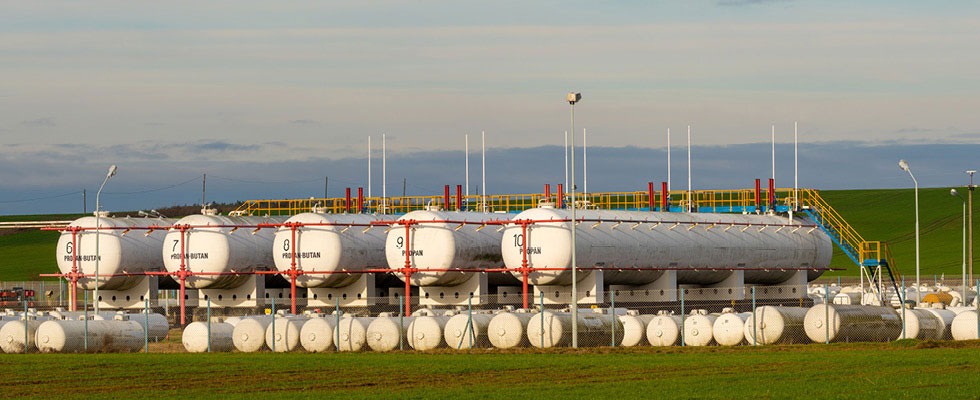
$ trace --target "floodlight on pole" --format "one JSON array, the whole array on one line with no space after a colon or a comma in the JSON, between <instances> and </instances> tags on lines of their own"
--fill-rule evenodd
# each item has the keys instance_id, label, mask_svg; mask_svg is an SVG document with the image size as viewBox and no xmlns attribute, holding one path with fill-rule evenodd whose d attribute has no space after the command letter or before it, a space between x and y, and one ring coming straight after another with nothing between
<instances>
[{"instance_id":1,"label":"floodlight on pole","mask_svg":"<svg viewBox=\"0 0 980 400\"><path fill-rule=\"evenodd\" d=\"M570 205L571 209L571 265L572 275L571 302L570 306L572 313L572 348L578 348L578 337L577 324L578 310L577 305L578 301L577 282L576 235L576 213L575 194L576 190L575 175L575 158L573 149L571 156L571 180L569 190L571 197ZM580 101L582 97L580 93L567 93L566 100L570 105L571 129L571 148L574 149L575 144L574 109L575 104Z\"/></svg>"},{"instance_id":2,"label":"floodlight on pole","mask_svg":"<svg viewBox=\"0 0 980 400\"><path fill-rule=\"evenodd\" d=\"M101 192L109 179L117 174L118 170L117 165L111 165L104 180L97 193L95 217L96 217L96 225L95 266L95 286L93 299L95 312L98 314L100 301L99 294L100 244L101 229L100 222L101 217L100 198Z\"/></svg>"},{"instance_id":3,"label":"floodlight on pole","mask_svg":"<svg viewBox=\"0 0 980 400\"><path fill-rule=\"evenodd\" d=\"M899 161L899 167L907 172L908 172L914 183L915 187L915 219L916 255L916 301L917 303L921 301L920 270L920 239L919 218L918 183L911 170L910 165L906 160L903 159Z\"/></svg>"}]
</instances>

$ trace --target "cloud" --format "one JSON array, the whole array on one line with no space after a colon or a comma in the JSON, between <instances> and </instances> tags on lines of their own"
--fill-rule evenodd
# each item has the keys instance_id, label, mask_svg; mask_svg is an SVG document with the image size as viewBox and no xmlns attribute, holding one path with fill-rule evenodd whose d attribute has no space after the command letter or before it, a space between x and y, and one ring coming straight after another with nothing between
<instances>
[{"instance_id":1,"label":"cloud","mask_svg":"<svg viewBox=\"0 0 980 400\"><path fill-rule=\"evenodd\" d=\"M295 119L297 120L293 120L289 121L290 124L299 125L314 125L319 124L319 122L314 120L308 119Z\"/></svg>"},{"instance_id":2,"label":"cloud","mask_svg":"<svg viewBox=\"0 0 980 400\"><path fill-rule=\"evenodd\" d=\"M22 121L21 125L32 127L55 127L57 124L53 117L44 117L36 119Z\"/></svg>"}]
</instances>

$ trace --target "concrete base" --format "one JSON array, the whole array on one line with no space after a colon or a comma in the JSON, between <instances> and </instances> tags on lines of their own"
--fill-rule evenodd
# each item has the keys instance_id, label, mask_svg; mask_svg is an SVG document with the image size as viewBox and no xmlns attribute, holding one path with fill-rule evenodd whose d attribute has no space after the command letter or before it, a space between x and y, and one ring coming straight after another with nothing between
<instances>
[{"instance_id":1,"label":"concrete base","mask_svg":"<svg viewBox=\"0 0 980 400\"><path fill-rule=\"evenodd\" d=\"M755 295L756 299L775 299L798 298L807 298L807 272L803 270L795 272L791 278L778 284L772 285L753 285L750 287L755 287ZM747 296L751 297L751 288L747 288L746 291Z\"/></svg>"},{"instance_id":2,"label":"concrete base","mask_svg":"<svg viewBox=\"0 0 980 400\"><path fill-rule=\"evenodd\" d=\"M523 293L522 286L498 286L496 289L496 304L507 305L523 305ZM533 287L529 286L528 294L530 303L533 303L534 295Z\"/></svg>"},{"instance_id":3,"label":"concrete base","mask_svg":"<svg viewBox=\"0 0 980 400\"><path fill-rule=\"evenodd\" d=\"M150 307L158 307L159 277L155 276L144 276L139 279L139 283L130 289L124 290L99 290L99 303L100 309L143 309L148 298Z\"/></svg>"},{"instance_id":4,"label":"concrete base","mask_svg":"<svg viewBox=\"0 0 980 400\"><path fill-rule=\"evenodd\" d=\"M746 290L744 280L744 271L736 270L723 281L709 285L682 285L681 287L684 291L685 301L712 300L741 300L746 298Z\"/></svg>"},{"instance_id":5,"label":"concrete base","mask_svg":"<svg viewBox=\"0 0 980 400\"><path fill-rule=\"evenodd\" d=\"M213 308L232 307L260 307L268 304L266 297L265 280L265 275L250 275L245 283L236 288L228 289L199 289L199 305L205 306L210 298L210 306ZM277 309L280 304L277 298Z\"/></svg>"},{"instance_id":6,"label":"concrete base","mask_svg":"<svg viewBox=\"0 0 980 400\"><path fill-rule=\"evenodd\" d=\"M397 287L388 289L388 294L387 299L389 305L398 306L402 304L400 299L404 296L405 291L404 287ZM418 287L411 287L411 304L413 309L419 305L419 294Z\"/></svg>"},{"instance_id":7,"label":"concrete base","mask_svg":"<svg viewBox=\"0 0 980 400\"><path fill-rule=\"evenodd\" d=\"M677 271L669 270L671 271L664 271L664 275L655 281L645 285L609 285L606 302L611 301L611 295L615 292L615 300L626 302L668 302L678 301L677 280Z\"/></svg>"},{"instance_id":8,"label":"concrete base","mask_svg":"<svg viewBox=\"0 0 980 400\"><path fill-rule=\"evenodd\" d=\"M375 278L374 274L361 274L360 278L354 283L345 287L335 288L312 288L306 289L307 293L307 304L311 307L323 307L336 306L339 298L339 306L369 306L377 304L377 290L375 286Z\"/></svg>"},{"instance_id":9,"label":"concrete base","mask_svg":"<svg viewBox=\"0 0 980 400\"><path fill-rule=\"evenodd\" d=\"M265 306L271 305L270 299L274 297L277 310L290 308L292 299L290 288L277 288L275 289L266 289L264 294ZM307 293L303 288L297 287L297 298L296 303L297 307L304 307L308 304Z\"/></svg>"},{"instance_id":10,"label":"concrete base","mask_svg":"<svg viewBox=\"0 0 980 400\"><path fill-rule=\"evenodd\" d=\"M577 304L600 304L605 298L603 291L603 274L601 270L582 272L586 276L577 283ZM543 294L545 304L568 304L572 302L571 285L542 285L538 286L534 286L534 294ZM540 298L534 304L540 303Z\"/></svg>"},{"instance_id":11,"label":"concrete base","mask_svg":"<svg viewBox=\"0 0 980 400\"><path fill-rule=\"evenodd\" d=\"M435 286L419 287L419 294L420 304L424 306L437 305L467 305L470 295L473 295L473 304L487 304L489 300L489 287L487 273L472 273L470 278L465 282L461 284L453 286Z\"/></svg>"}]
</instances>

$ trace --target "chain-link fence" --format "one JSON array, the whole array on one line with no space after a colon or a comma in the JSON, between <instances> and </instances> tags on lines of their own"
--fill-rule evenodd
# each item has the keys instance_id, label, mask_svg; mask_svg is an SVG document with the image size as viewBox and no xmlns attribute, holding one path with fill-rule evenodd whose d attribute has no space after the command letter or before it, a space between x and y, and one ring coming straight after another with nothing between
<instances>
[{"instance_id":1,"label":"chain-link fence","mask_svg":"<svg viewBox=\"0 0 980 400\"><path fill-rule=\"evenodd\" d=\"M412 291L408 308L401 288L389 288L385 296L361 297L312 296L303 288L298 288L295 309L288 289L269 289L257 298L245 298L230 307L227 299L188 290L184 307L180 306L178 290L160 290L154 305L149 298L129 308L118 310L103 305L96 314L89 293L82 292L77 311L67 311L69 300L60 294L65 287L55 282L5 282L4 291L33 290L42 297L24 297L6 307L0 318L0 348L5 352L102 352L125 351L175 352L274 351L278 352L375 351L492 348L498 349L621 346L738 346L877 341L882 342L904 339L937 340L976 340L980 331L980 306L976 302L980 279L968 288L940 284L898 285L899 290L830 282L809 285L802 296L793 296L788 287L690 287L654 291L615 287L596 293L582 292L584 299L577 310L553 300L561 293L528 292L527 304L520 290L498 288L496 294L440 293Z\"/></svg>"}]
</instances>

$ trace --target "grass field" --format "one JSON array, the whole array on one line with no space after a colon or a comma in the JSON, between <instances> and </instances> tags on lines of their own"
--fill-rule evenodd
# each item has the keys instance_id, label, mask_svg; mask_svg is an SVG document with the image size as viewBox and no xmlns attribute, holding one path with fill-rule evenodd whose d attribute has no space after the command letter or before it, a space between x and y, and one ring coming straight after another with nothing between
<instances>
[{"instance_id":1,"label":"grass field","mask_svg":"<svg viewBox=\"0 0 980 400\"><path fill-rule=\"evenodd\" d=\"M869 398L976 398L980 385L980 342L917 342L912 340L893 343L750 347L600 349L508 352L494 351L415 353L337 353L109 354L83 355L57 354L0 354L0 373L5 379L0 391L2 397L59 398L70 397L161 398L209 396L252 398L284 397L295 398L606 398Z\"/></svg>"},{"instance_id":2,"label":"grass field","mask_svg":"<svg viewBox=\"0 0 980 400\"><path fill-rule=\"evenodd\" d=\"M898 269L908 275L914 273L915 266L914 249L914 197L911 189L896 189L892 190L867 190L821 191L821 195L866 239L890 242ZM960 275L962 261L962 219L962 201L950 196L948 188L920 189L920 216L922 272L923 276L931 279L933 275ZM12 235L0 235L0 280L11 281L36 279L37 274L57 272L54 250L58 234L53 232L22 232ZM831 272L828 276L858 274L857 265L836 248L831 266L844 270ZM22 216L1 216L0 221L56 219L77 219L77 214L62 215ZM980 220L980 196L975 203L975 211Z\"/></svg>"}]
</instances>

